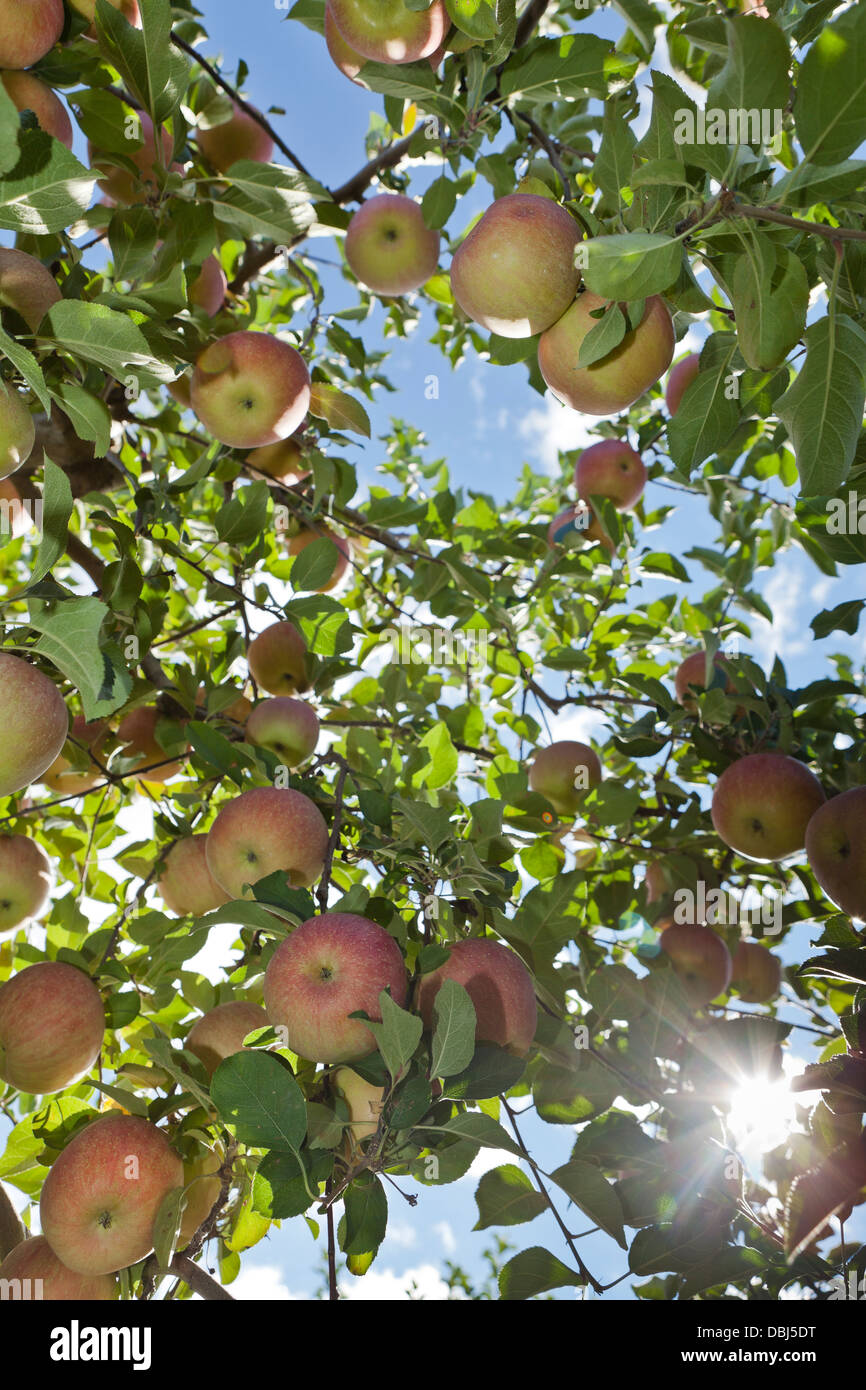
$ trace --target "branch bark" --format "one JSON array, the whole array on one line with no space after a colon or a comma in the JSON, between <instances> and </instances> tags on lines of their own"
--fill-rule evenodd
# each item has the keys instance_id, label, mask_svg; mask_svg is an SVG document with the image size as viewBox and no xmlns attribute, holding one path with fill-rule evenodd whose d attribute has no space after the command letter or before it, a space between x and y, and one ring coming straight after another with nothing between
<instances>
[{"instance_id":1,"label":"branch bark","mask_svg":"<svg viewBox=\"0 0 866 1390\"><path fill-rule=\"evenodd\" d=\"M207 1271L183 1255L175 1255L169 1267L169 1272L181 1278L193 1292L199 1294L203 1299L211 1301L235 1301L230 1293L207 1273Z\"/></svg>"}]
</instances>

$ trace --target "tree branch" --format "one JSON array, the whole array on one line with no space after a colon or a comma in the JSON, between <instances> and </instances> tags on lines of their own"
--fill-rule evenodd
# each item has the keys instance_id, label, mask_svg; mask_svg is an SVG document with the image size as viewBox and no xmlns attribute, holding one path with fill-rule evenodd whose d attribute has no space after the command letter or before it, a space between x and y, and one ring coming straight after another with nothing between
<instances>
[{"instance_id":1,"label":"tree branch","mask_svg":"<svg viewBox=\"0 0 866 1390\"><path fill-rule=\"evenodd\" d=\"M548 6L549 0L531 0L520 20L517 27L515 41L515 48L519 48L527 43L545 12Z\"/></svg>"},{"instance_id":2,"label":"tree branch","mask_svg":"<svg viewBox=\"0 0 866 1390\"><path fill-rule=\"evenodd\" d=\"M183 1255L175 1255L169 1267L169 1272L181 1278L193 1292L198 1294L205 1300L235 1301L230 1293L210 1276L202 1267Z\"/></svg>"},{"instance_id":3,"label":"tree branch","mask_svg":"<svg viewBox=\"0 0 866 1390\"><path fill-rule=\"evenodd\" d=\"M414 137L414 133L401 140L393 143L366 164L351 178L332 193L333 201L339 204L360 200L362 194L378 174L397 165L408 151Z\"/></svg>"}]
</instances>

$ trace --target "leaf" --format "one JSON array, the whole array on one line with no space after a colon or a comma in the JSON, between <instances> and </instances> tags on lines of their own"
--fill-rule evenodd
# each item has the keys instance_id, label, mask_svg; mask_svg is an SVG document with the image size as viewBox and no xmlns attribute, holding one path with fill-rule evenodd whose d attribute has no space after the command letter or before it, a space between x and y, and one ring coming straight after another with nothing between
<instances>
[{"instance_id":1,"label":"leaf","mask_svg":"<svg viewBox=\"0 0 866 1390\"><path fill-rule=\"evenodd\" d=\"M577 1160L572 1160L553 1171L549 1176L569 1197L591 1221L613 1237L623 1249L627 1249L623 1226L623 1212L618 1194L599 1169L592 1164Z\"/></svg>"},{"instance_id":2,"label":"leaf","mask_svg":"<svg viewBox=\"0 0 866 1390\"><path fill-rule=\"evenodd\" d=\"M630 186L632 174L633 158L636 140L628 122L623 118L621 104L614 100L605 103L601 143L593 165L593 180L604 193L618 204L621 200L621 190Z\"/></svg>"},{"instance_id":3,"label":"leaf","mask_svg":"<svg viewBox=\"0 0 866 1390\"><path fill-rule=\"evenodd\" d=\"M767 1259L757 1250L749 1247L727 1246L717 1252L710 1258L691 1268L685 1276L679 1290L679 1300L687 1300L715 1285L725 1285L753 1278L767 1268Z\"/></svg>"},{"instance_id":4,"label":"leaf","mask_svg":"<svg viewBox=\"0 0 866 1390\"><path fill-rule=\"evenodd\" d=\"M67 474L44 455L44 478L42 492L43 511L42 516L42 536L35 567L30 577L30 583L34 584L44 578L67 549L68 525L74 505L71 489Z\"/></svg>"},{"instance_id":5,"label":"leaf","mask_svg":"<svg viewBox=\"0 0 866 1390\"><path fill-rule=\"evenodd\" d=\"M172 378L173 369L158 362L140 328L125 314L96 303L65 299L53 305L44 318L40 337L54 340L59 349L98 365L122 381L128 368L137 368L136 374L152 384Z\"/></svg>"},{"instance_id":6,"label":"leaf","mask_svg":"<svg viewBox=\"0 0 866 1390\"><path fill-rule=\"evenodd\" d=\"M621 343L627 332L627 321L619 305L615 303L609 305L603 315L588 332L580 346L577 365L582 368L587 367L604 358Z\"/></svg>"},{"instance_id":7,"label":"leaf","mask_svg":"<svg viewBox=\"0 0 866 1390\"><path fill-rule=\"evenodd\" d=\"M744 112L754 108L763 111L783 111L788 102L790 83L789 71L791 59L789 44L781 29L770 19L740 16L725 22L727 48L725 65L709 86L706 103L707 109Z\"/></svg>"},{"instance_id":8,"label":"leaf","mask_svg":"<svg viewBox=\"0 0 866 1390\"><path fill-rule=\"evenodd\" d=\"M316 1199L319 1183L327 1178L333 1167L332 1156L323 1152L297 1154L272 1150L266 1154L257 1168L253 1182L252 1195L253 1210L272 1220L288 1219L304 1214Z\"/></svg>"},{"instance_id":9,"label":"leaf","mask_svg":"<svg viewBox=\"0 0 866 1390\"><path fill-rule=\"evenodd\" d=\"M767 371L779 365L796 345L804 331L809 298L808 278L802 261L785 247L777 246L761 234L753 231L742 234L742 256L737 260L731 283L731 296L736 319L738 346L748 365L758 370Z\"/></svg>"},{"instance_id":10,"label":"leaf","mask_svg":"<svg viewBox=\"0 0 866 1390\"><path fill-rule=\"evenodd\" d=\"M457 198L457 184L443 175L430 185L423 195L421 207L425 224L431 229L438 230L444 227L455 207Z\"/></svg>"},{"instance_id":11,"label":"leaf","mask_svg":"<svg viewBox=\"0 0 866 1390\"><path fill-rule=\"evenodd\" d=\"M615 300L633 300L664 292L678 279L683 253L681 241L662 234L631 232L593 238L585 243L586 262L583 274L587 288L605 298Z\"/></svg>"},{"instance_id":12,"label":"leaf","mask_svg":"<svg viewBox=\"0 0 866 1390\"><path fill-rule=\"evenodd\" d=\"M383 1021L368 1021L367 1025L376 1037L379 1049L391 1076L395 1081L399 1078L414 1054L422 1035L423 1025L421 1018L400 1008L384 989L378 997Z\"/></svg>"},{"instance_id":13,"label":"leaf","mask_svg":"<svg viewBox=\"0 0 866 1390\"><path fill-rule=\"evenodd\" d=\"M453 744L449 730L443 721L439 721L418 740L418 746L428 753L428 761L412 776L412 784L414 788L424 787L435 790L451 783L457 774L459 761L457 751Z\"/></svg>"},{"instance_id":14,"label":"leaf","mask_svg":"<svg viewBox=\"0 0 866 1390\"><path fill-rule=\"evenodd\" d=\"M860 433L866 389L866 333L851 317L836 316L835 333L832 337L829 315L808 327L805 336L807 348L806 360L794 382L777 404L777 412L787 428L793 444L802 491L805 495L833 493L848 476Z\"/></svg>"},{"instance_id":15,"label":"leaf","mask_svg":"<svg viewBox=\"0 0 866 1390\"><path fill-rule=\"evenodd\" d=\"M50 396L41 367L33 353L20 342L0 328L0 352L9 359L37 396L45 412L50 413Z\"/></svg>"},{"instance_id":16,"label":"leaf","mask_svg":"<svg viewBox=\"0 0 866 1390\"><path fill-rule=\"evenodd\" d=\"M866 600L851 600L846 601L830 610L823 610L811 620L810 625L816 640L820 640L834 631L844 631L853 636L857 631L861 614L866 604Z\"/></svg>"},{"instance_id":17,"label":"leaf","mask_svg":"<svg viewBox=\"0 0 866 1390\"><path fill-rule=\"evenodd\" d=\"M231 166L225 177L229 183L229 187L212 196L216 217L235 226L246 236L261 236L286 245L311 227L315 219L311 198L328 196L319 184L294 170L279 165L240 160Z\"/></svg>"},{"instance_id":18,"label":"leaf","mask_svg":"<svg viewBox=\"0 0 866 1390\"><path fill-rule=\"evenodd\" d=\"M263 481L257 481L243 489L241 493L230 498L220 509L215 519L215 527L220 540L229 544L241 546L249 545L256 541L267 527L270 499L269 486Z\"/></svg>"},{"instance_id":19,"label":"leaf","mask_svg":"<svg viewBox=\"0 0 866 1390\"><path fill-rule=\"evenodd\" d=\"M437 992L433 1006L433 1021L434 1025L431 1049L430 1078L449 1077L463 1072L471 1062L475 1046L476 1012L467 990L455 980L446 979Z\"/></svg>"},{"instance_id":20,"label":"leaf","mask_svg":"<svg viewBox=\"0 0 866 1390\"><path fill-rule=\"evenodd\" d=\"M702 351L700 372L690 385L676 414L668 423L668 438L671 456L678 469L687 476L699 464L726 444L740 419L736 400L728 389L736 340L732 333L716 333L708 340Z\"/></svg>"},{"instance_id":21,"label":"leaf","mask_svg":"<svg viewBox=\"0 0 866 1390\"><path fill-rule=\"evenodd\" d=\"M91 203L96 176L88 171L62 143L39 129L21 130L19 137L20 156L15 166L0 178L0 228L23 234L45 235L61 231L79 218Z\"/></svg>"},{"instance_id":22,"label":"leaf","mask_svg":"<svg viewBox=\"0 0 866 1390\"><path fill-rule=\"evenodd\" d=\"M476 1190L475 1196L480 1216L472 1229L482 1230L494 1225L512 1226L530 1221L547 1208L547 1203L543 1195L534 1188L530 1180L519 1167L508 1164L492 1170L483 1175Z\"/></svg>"},{"instance_id":23,"label":"leaf","mask_svg":"<svg viewBox=\"0 0 866 1390\"><path fill-rule=\"evenodd\" d=\"M582 1287L586 1281L581 1275L566 1266L550 1252L542 1247L535 1246L521 1252L510 1260L501 1270L499 1276L500 1297L505 1301L525 1300L554 1288L570 1286Z\"/></svg>"},{"instance_id":24,"label":"leaf","mask_svg":"<svg viewBox=\"0 0 866 1390\"><path fill-rule=\"evenodd\" d=\"M384 1187L378 1177L369 1173L364 1173L351 1183L344 1194L345 1222L345 1234L340 1244L343 1251L351 1256L375 1255L386 1234L388 1209Z\"/></svg>"},{"instance_id":25,"label":"leaf","mask_svg":"<svg viewBox=\"0 0 866 1390\"><path fill-rule=\"evenodd\" d=\"M476 1145L502 1150L521 1158L525 1156L499 1123L486 1114L479 1112L467 1112L453 1117L442 1126L420 1125L415 1128L418 1133L428 1132L463 1140L467 1140Z\"/></svg>"},{"instance_id":26,"label":"leaf","mask_svg":"<svg viewBox=\"0 0 866 1390\"><path fill-rule=\"evenodd\" d=\"M492 6L492 0L446 0L446 8L451 19L460 31L479 42L483 42L495 36L498 28L496 14Z\"/></svg>"},{"instance_id":27,"label":"leaf","mask_svg":"<svg viewBox=\"0 0 866 1390\"><path fill-rule=\"evenodd\" d=\"M41 634L33 649L52 662L80 690L85 718L89 721L111 714L125 703L132 689L131 675L109 653L100 639L102 624L108 613L106 605L94 597L68 599L51 604L38 601L31 601L28 623Z\"/></svg>"},{"instance_id":28,"label":"leaf","mask_svg":"<svg viewBox=\"0 0 866 1390\"><path fill-rule=\"evenodd\" d=\"M235 1127L239 1142L255 1147L297 1152L303 1142L307 1126L304 1096L293 1076L274 1055L249 1050L229 1056L217 1067L211 1082L211 1099L222 1119Z\"/></svg>"},{"instance_id":29,"label":"leaf","mask_svg":"<svg viewBox=\"0 0 866 1390\"><path fill-rule=\"evenodd\" d=\"M624 75L636 66L636 60L620 54L615 59L611 43L592 34L577 34L558 39L537 39L517 51L506 64L501 77L500 92L503 97L520 96L536 102L553 101L560 97L585 98L588 94L603 100L608 94L608 77L613 77L615 67Z\"/></svg>"},{"instance_id":30,"label":"leaf","mask_svg":"<svg viewBox=\"0 0 866 1390\"><path fill-rule=\"evenodd\" d=\"M69 380L62 380L51 386L51 395L59 402L64 413L72 424L78 437L87 442L93 442L97 456L103 456L111 446L111 415L104 402L83 388L79 383Z\"/></svg>"},{"instance_id":31,"label":"leaf","mask_svg":"<svg viewBox=\"0 0 866 1390\"><path fill-rule=\"evenodd\" d=\"M329 384L315 381L311 385L310 413L326 421L329 426L339 431L350 430L360 434L367 438L371 438L371 426L368 414L363 406L349 394Z\"/></svg>"},{"instance_id":32,"label":"leaf","mask_svg":"<svg viewBox=\"0 0 866 1390\"><path fill-rule=\"evenodd\" d=\"M866 1173L862 1158L849 1156L840 1151L831 1155L818 1167L798 1176L791 1187L785 1209L785 1248L790 1263L818 1237L831 1218L850 1204L856 1204L866 1183Z\"/></svg>"},{"instance_id":33,"label":"leaf","mask_svg":"<svg viewBox=\"0 0 866 1390\"><path fill-rule=\"evenodd\" d=\"M463 1071L448 1078L443 1085L443 1095L455 1099L469 1101L489 1098L507 1093L521 1079L526 1067L526 1061L493 1044L481 1043L477 1046L471 1062Z\"/></svg>"},{"instance_id":34,"label":"leaf","mask_svg":"<svg viewBox=\"0 0 866 1390\"><path fill-rule=\"evenodd\" d=\"M833 23L824 25L805 57L799 72L794 112L798 139L803 149L805 160L822 165L833 164L850 156L866 137L866 11L862 5L854 4Z\"/></svg>"},{"instance_id":35,"label":"leaf","mask_svg":"<svg viewBox=\"0 0 866 1390\"><path fill-rule=\"evenodd\" d=\"M125 85L138 99L156 124L166 121L179 106L189 83L189 59L171 43L172 18L170 0L139 0L139 27L132 26L120 10L105 0L97 0L95 14L97 39L100 51L121 76Z\"/></svg>"},{"instance_id":36,"label":"leaf","mask_svg":"<svg viewBox=\"0 0 866 1390\"><path fill-rule=\"evenodd\" d=\"M333 540L326 536L321 536L307 545L292 561L290 578L293 589L300 592L318 590L325 586L333 575L339 559L339 551Z\"/></svg>"}]
</instances>

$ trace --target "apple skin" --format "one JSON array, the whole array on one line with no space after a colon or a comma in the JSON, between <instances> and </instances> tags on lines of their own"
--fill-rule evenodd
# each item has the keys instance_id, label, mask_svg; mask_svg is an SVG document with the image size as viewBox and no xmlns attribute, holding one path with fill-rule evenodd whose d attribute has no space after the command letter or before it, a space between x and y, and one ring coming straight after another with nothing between
<instances>
[{"instance_id":1,"label":"apple skin","mask_svg":"<svg viewBox=\"0 0 866 1390\"><path fill-rule=\"evenodd\" d=\"M674 680L676 701L686 710L693 711L697 710L697 701L690 687L694 686L700 689L706 689L706 653L698 650L686 658L677 669ZM713 659L715 666L723 671L728 662L725 656L717 652ZM725 694L735 693L736 686L728 673L725 683Z\"/></svg>"},{"instance_id":2,"label":"apple skin","mask_svg":"<svg viewBox=\"0 0 866 1390\"><path fill-rule=\"evenodd\" d=\"M352 218L346 236L345 247L346 259L353 273L363 286L378 294L388 296L406 294L419 288L434 274L438 266L441 234L425 225L420 205L406 195L382 194L366 201Z\"/></svg>"},{"instance_id":3,"label":"apple skin","mask_svg":"<svg viewBox=\"0 0 866 1390\"><path fill-rule=\"evenodd\" d=\"M755 1003L767 1003L778 995L782 978L782 962L766 948L756 942L739 941L733 956L732 971L732 982L744 1002Z\"/></svg>"},{"instance_id":4,"label":"apple skin","mask_svg":"<svg viewBox=\"0 0 866 1390\"><path fill-rule=\"evenodd\" d=\"M174 914L201 916L214 910L230 900L213 878L208 867L206 855L207 834L195 834L176 841L167 854L163 870L156 886L166 908Z\"/></svg>"},{"instance_id":5,"label":"apple skin","mask_svg":"<svg viewBox=\"0 0 866 1390\"><path fill-rule=\"evenodd\" d=\"M184 1185L183 1164L162 1130L142 1118L108 1111L76 1135L55 1160L43 1185L40 1207L42 1229L53 1251L68 1268L80 1274L98 1275L116 1272L145 1258L153 1250L153 1227L160 1205L169 1192Z\"/></svg>"},{"instance_id":6,"label":"apple skin","mask_svg":"<svg viewBox=\"0 0 866 1390\"><path fill-rule=\"evenodd\" d=\"M136 28L141 29L141 19L137 0L107 0L111 5L120 12L130 25ZM91 20L91 26L84 37L96 38L95 14L96 10L96 0L69 0L71 7L83 16Z\"/></svg>"},{"instance_id":7,"label":"apple skin","mask_svg":"<svg viewBox=\"0 0 866 1390\"><path fill-rule=\"evenodd\" d=\"M164 168L181 169L181 165L170 166L174 143L173 136L162 126L160 130L162 160L158 157L156 139L153 123L147 113L139 112L141 144L129 139L130 150L124 152L138 170L138 177L133 176L126 168L110 163L95 150L92 143L88 141L88 150L91 163L100 173L97 184L113 202L123 205L141 204L157 193L162 183Z\"/></svg>"},{"instance_id":8,"label":"apple skin","mask_svg":"<svg viewBox=\"0 0 866 1390\"><path fill-rule=\"evenodd\" d=\"M189 1243L198 1228L211 1213L222 1191L222 1183L219 1173L225 1156L216 1150L211 1150L197 1158L184 1164L184 1183L187 1188L185 1208L182 1215L177 1248L182 1251Z\"/></svg>"},{"instance_id":9,"label":"apple skin","mask_svg":"<svg viewBox=\"0 0 866 1390\"><path fill-rule=\"evenodd\" d=\"M683 396L687 388L698 374L700 366L700 354L694 353L687 356L675 364L669 375L665 390L665 400L669 414L673 416L677 413Z\"/></svg>"},{"instance_id":10,"label":"apple skin","mask_svg":"<svg viewBox=\"0 0 866 1390\"><path fill-rule=\"evenodd\" d=\"M454 253L451 266L451 287L455 300L469 318L501 336L509 338L525 338L545 331L565 314L575 297L581 276L575 265L575 249L583 237L579 225L561 205L539 195L514 193L496 200Z\"/></svg>"},{"instance_id":11,"label":"apple skin","mask_svg":"<svg viewBox=\"0 0 866 1390\"><path fill-rule=\"evenodd\" d=\"M230 721L240 725L245 726L253 707L251 700L241 692L232 703L219 710L217 714L208 717L217 718ZM205 709L207 700L207 691L205 686L201 685L197 691L196 704L199 709Z\"/></svg>"},{"instance_id":12,"label":"apple skin","mask_svg":"<svg viewBox=\"0 0 866 1390\"><path fill-rule=\"evenodd\" d=\"M38 918L47 906L53 882L51 862L44 850L37 842L23 835L2 835L0 839L0 934L12 930L26 920Z\"/></svg>"},{"instance_id":13,"label":"apple skin","mask_svg":"<svg viewBox=\"0 0 866 1390\"><path fill-rule=\"evenodd\" d=\"M573 533L581 536L590 542L600 543L609 554L613 554L616 548L614 542L604 529L591 507L569 506L561 511L551 522L547 534L548 545L552 548L565 540ZM591 516L589 524L585 526L577 524L578 519L583 517L588 510Z\"/></svg>"},{"instance_id":14,"label":"apple skin","mask_svg":"<svg viewBox=\"0 0 866 1390\"><path fill-rule=\"evenodd\" d=\"M233 102L233 113L228 121L208 129L198 128L195 133L198 146L204 156L219 173L226 173L237 161L244 160L266 163L270 162L274 148L272 139L260 124L237 104Z\"/></svg>"},{"instance_id":15,"label":"apple skin","mask_svg":"<svg viewBox=\"0 0 866 1390\"><path fill-rule=\"evenodd\" d=\"M254 1031L268 1026L268 1017L262 1006L243 1000L235 1000L216 1006L196 1021L188 1034L184 1046L201 1061L210 1077L224 1059L243 1050L243 1039Z\"/></svg>"},{"instance_id":16,"label":"apple skin","mask_svg":"<svg viewBox=\"0 0 866 1390\"><path fill-rule=\"evenodd\" d=\"M245 884L252 884L276 871L284 871L289 885L309 887L321 874L328 846L328 830L321 812L311 800L299 792L286 788L265 787L251 789L232 799L220 811L208 835L207 860L212 875L233 900L243 898Z\"/></svg>"},{"instance_id":17,"label":"apple skin","mask_svg":"<svg viewBox=\"0 0 866 1390\"><path fill-rule=\"evenodd\" d=\"M576 487L581 497L599 496L611 499L618 510L627 510L633 507L643 494L647 478L647 471L640 455L622 440L604 439L584 450L577 462L574 475Z\"/></svg>"},{"instance_id":18,"label":"apple skin","mask_svg":"<svg viewBox=\"0 0 866 1390\"><path fill-rule=\"evenodd\" d=\"M241 330L224 336L205 348L196 361L191 383L191 405L200 422L220 442L228 446L247 449L275 443L286 438L296 430L306 416L310 401L310 377L304 358L292 347L269 333Z\"/></svg>"},{"instance_id":19,"label":"apple skin","mask_svg":"<svg viewBox=\"0 0 866 1390\"><path fill-rule=\"evenodd\" d=\"M487 938L472 938L450 945L450 958L435 971L421 977L418 992L418 1008L427 1029L432 1028L434 999L445 980L454 980L465 988L476 1010L476 1041L496 1044L518 1055L525 1055L532 1043L537 1025L537 1006L532 978L522 961L515 952L498 942Z\"/></svg>"},{"instance_id":20,"label":"apple skin","mask_svg":"<svg viewBox=\"0 0 866 1390\"><path fill-rule=\"evenodd\" d=\"M821 888L835 905L851 917L866 918L866 787L855 787L831 798L815 811L808 824L805 839L805 847L810 867Z\"/></svg>"},{"instance_id":21,"label":"apple skin","mask_svg":"<svg viewBox=\"0 0 866 1390\"><path fill-rule=\"evenodd\" d=\"M310 476L312 470L305 465L303 449L294 436L276 443L252 450L246 455L245 463L254 473L287 485L297 483Z\"/></svg>"},{"instance_id":22,"label":"apple skin","mask_svg":"<svg viewBox=\"0 0 866 1390\"><path fill-rule=\"evenodd\" d=\"M714 789L711 810L714 827L724 843L743 857L758 861L780 861L804 848L807 825L811 817L826 800L819 781L803 763L780 752L749 754L738 759L723 772Z\"/></svg>"},{"instance_id":23,"label":"apple skin","mask_svg":"<svg viewBox=\"0 0 866 1390\"><path fill-rule=\"evenodd\" d=\"M301 692L309 686L307 670L307 648L303 637L294 625L286 620L271 625L256 636L248 648L247 657L250 674L257 686L272 695L283 696Z\"/></svg>"},{"instance_id":24,"label":"apple skin","mask_svg":"<svg viewBox=\"0 0 866 1390\"><path fill-rule=\"evenodd\" d=\"M50 679L27 662L15 656L0 652L0 726L4 732L0 747L0 797L22 789L38 779L60 753L67 737L69 725L67 710L59 691Z\"/></svg>"},{"instance_id":25,"label":"apple skin","mask_svg":"<svg viewBox=\"0 0 866 1390\"><path fill-rule=\"evenodd\" d=\"M384 1088L369 1083L347 1066L341 1066L331 1073L330 1080L333 1091L344 1100L348 1106L351 1126L348 1134L355 1145L375 1134L378 1128L385 1092Z\"/></svg>"},{"instance_id":26,"label":"apple skin","mask_svg":"<svg viewBox=\"0 0 866 1390\"><path fill-rule=\"evenodd\" d=\"M529 788L544 796L560 815L573 815L589 792L602 781L602 767L598 756L592 748L581 742L564 740L536 750L529 772ZM574 785L578 770L585 772L587 784L585 788Z\"/></svg>"},{"instance_id":27,"label":"apple skin","mask_svg":"<svg viewBox=\"0 0 866 1390\"><path fill-rule=\"evenodd\" d=\"M155 706L142 706L132 711L123 718L116 733L125 759L140 755L127 775L137 774L135 779L145 784L162 785L180 772L183 766L182 761L169 761L167 753L156 739L156 726L164 716Z\"/></svg>"},{"instance_id":28,"label":"apple skin","mask_svg":"<svg viewBox=\"0 0 866 1390\"><path fill-rule=\"evenodd\" d=\"M30 456L35 442L35 423L23 397L15 388L0 380L0 478L6 478L17 470Z\"/></svg>"},{"instance_id":29,"label":"apple skin","mask_svg":"<svg viewBox=\"0 0 866 1390\"><path fill-rule=\"evenodd\" d=\"M210 255L203 262L199 273L189 287L189 300L192 305L202 309L207 316L213 318L220 310L223 304L228 286L227 278L221 264L215 255Z\"/></svg>"},{"instance_id":30,"label":"apple skin","mask_svg":"<svg viewBox=\"0 0 866 1390\"><path fill-rule=\"evenodd\" d=\"M0 0L0 67L19 70L31 67L47 54L58 40L64 25L64 10L62 0Z\"/></svg>"},{"instance_id":31,"label":"apple skin","mask_svg":"<svg viewBox=\"0 0 866 1390\"><path fill-rule=\"evenodd\" d=\"M264 979L265 1006L272 1026L287 1029L288 1046L301 1057L323 1063L351 1062L375 1051L377 1044L372 1033L361 1020L350 1019L347 1015L363 1009L374 1022L380 1020L379 994L389 987L392 999L402 1007L406 1003L408 988L405 964L397 943L381 926L360 915L331 912L307 920L282 941L269 962Z\"/></svg>"},{"instance_id":32,"label":"apple skin","mask_svg":"<svg viewBox=\"0 0 866 1390\"><path fill-rule=\"evenodd\" d=\"M7 93L19 111L30 110L36 118L39 127L71 149L73 142L73 129L70 117L64 105L54 91L32 73L10 70L0 74L0 78Z\"/></svg>"},{"instance_id":33,"label":"apple skin","mask_svg":"<svg viewBox=\"0 0 866 1390\"><path fill-rule=\"evenodd\" d=\"M305 529L290 537L287 546L290 556L296 556L308 546L318 540L327 539L331 541L338 552L330 579L315 591L321 593L328 592L336 588L344 576L351 560L351 550L347 540L332 531Z\"/></svg>"},{"instance_id":34,"label":"apple skin","mask_svg":"<svg viewBox=\"0 0 866 1390\"><path fill-rule=\"evenodd\" d=\"M700 1007L707 1004L728 988L732 973L732 962L727 946L720 936L706 926L682 924L674 922L662 932L659 941L662 950L668 956L688 998L693 1007Z\"/></svg>"},{"instance_id":35,"label":"apple skin","mask_svg":"<svg viewBox=\"0 0 866 1390\"><path fill-rule=\"evenodd\" d=\"M273 751L289 769L297 767L307 760L315 750L319 735L319 721L312 707L303 701L287 697L273 697L256 706L249 717L246 727L246 740Z\"/></svg>"},{"instance_id":36,"label":"apple skin","mask_svg":"<svg viewBox=\"0 0 866 1390\"><path fill-rule=\"evenodd\" d=\"M61 962L45 961L26 967L0 988L0 1076L16 1089L35 1095L46 1095L62 1090L86 1074L99 1058L105 1030L105 1017L102 999L93 980L75 967Z\"/></svg>"},{"instance_id":37,"label":"apple skin","mask_svg":"<svg viewBox=\"0 0 866 1390\"><path fill-rule=\"evenodd\" d=\"M577 364L581 343L597 322L589 315L609 301L586 290L551 328L542 334L538 349L538 360L542 376L555 397L571 409L591 415L612 415L630 406L664 374L673 356L675 337L670 313L659 295L647 298L644 316L636 330L628 332L617 348L605 358L589 367L579 368Z\"/></svg>"},{"instance_id":38,"label":"apple skin","mask_svg":"<svg viewBox=\"0 0 866 1390\"><path fill-rule=\"evenodd\" d=\"M62 751L40 778L44 786L59 795L83 794L106 779L96 764L92 764L92 771L73 771L69 760ZM103 720L87 722L82 715L75 715L68 737L83 745L101 760L101 744L108 730L107 722Z\"/></svg>"},{"instance_id":39,"label":"apple skin","mask_svg":"<svg viewBox=\"0 0 866 1390\"><path fill-rule=\"evenodd\" d=\"M340 32L333 15L330 0L326 0L324 28L324 35L328 53L337 68L348 78L358 86L368 90L367 85L357 76L367 60L347 43Z\"/></svg>"},{"instance_id":40,"label":"apple skin","mask_svg":"<svg viewBox=\"0 0 866 1390\"><path fill-rule=\"evenodd\" d=\"M451 23L442 0L434 0L428 9L412 11L400 0L328 0L332 18L342 38L354 51L365 59L390 64L407 64L431 56L441 47Z\"/></svg>"},{"instance_id":41,"label":"apple skin","mask_svg":"<svg viewBox=\"0 0 866 1390\"><path fill-rule=\"evenodd\" d=\"M0 1266L0 1280L42 1280L41 1297L43 1301L65 1301L82 1302L115 1300L117 1294L117 1284L113 1275L105 1274L91 1276L78 1274L66 1268L55 1255L44 1236L36 1236L23 1241L10 1252Z\"/></svg>"}]
</instances>

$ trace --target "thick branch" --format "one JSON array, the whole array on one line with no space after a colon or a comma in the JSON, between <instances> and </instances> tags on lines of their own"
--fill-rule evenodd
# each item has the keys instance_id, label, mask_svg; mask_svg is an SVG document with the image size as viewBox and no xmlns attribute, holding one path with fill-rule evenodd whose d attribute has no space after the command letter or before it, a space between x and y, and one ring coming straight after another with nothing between
<instances>
[{"instance_id":1,"label":"thick branch","mask_svg":"<svg viewBox=\"0 0 866 1390\"><path fill-rule=\"evenodd\" d=\"M169 1272L181 1278L193 1292L198 1294L205 1300L235 1301L230 1293L213 1279L202 1267L183 1255L175 1255L169 1267Z\"/></svg>"},{"instance_id":2,"label":"thick branch","mask_svg":"<svg viewBox=\"0 0 866 1390\"><path fill-rule=\"evenodd\" d=\"M519 48L528 42L548 6L549 0L531 0L517 26L515 42L515 48Z\"/></svg>"},{"instance_id":3,"label":"thick branch","mask_svg":"<svg viewBox=\"0 0 866 1390\"><path fill-rule=\"evenodd\" d=\"M751 206L735 203L732 208L732 214L754 220L764 221L821 236L831 241L866 241L866 230L833 227L790 216L779 211L774 207Z\"/></svg>"},{"instance_id":4,"label":"thick branch","mask_svg":"<svg viewBox=\"0 0 866 1390\"><path fill-rule=\"evenodd\" d=\"M402 160L411 145L413 134L393 143L365 165L345 183L332 193L333 199L338 205L358 200L377 175L385 170L392 168Z\"/></svg>"}]
</instances>

